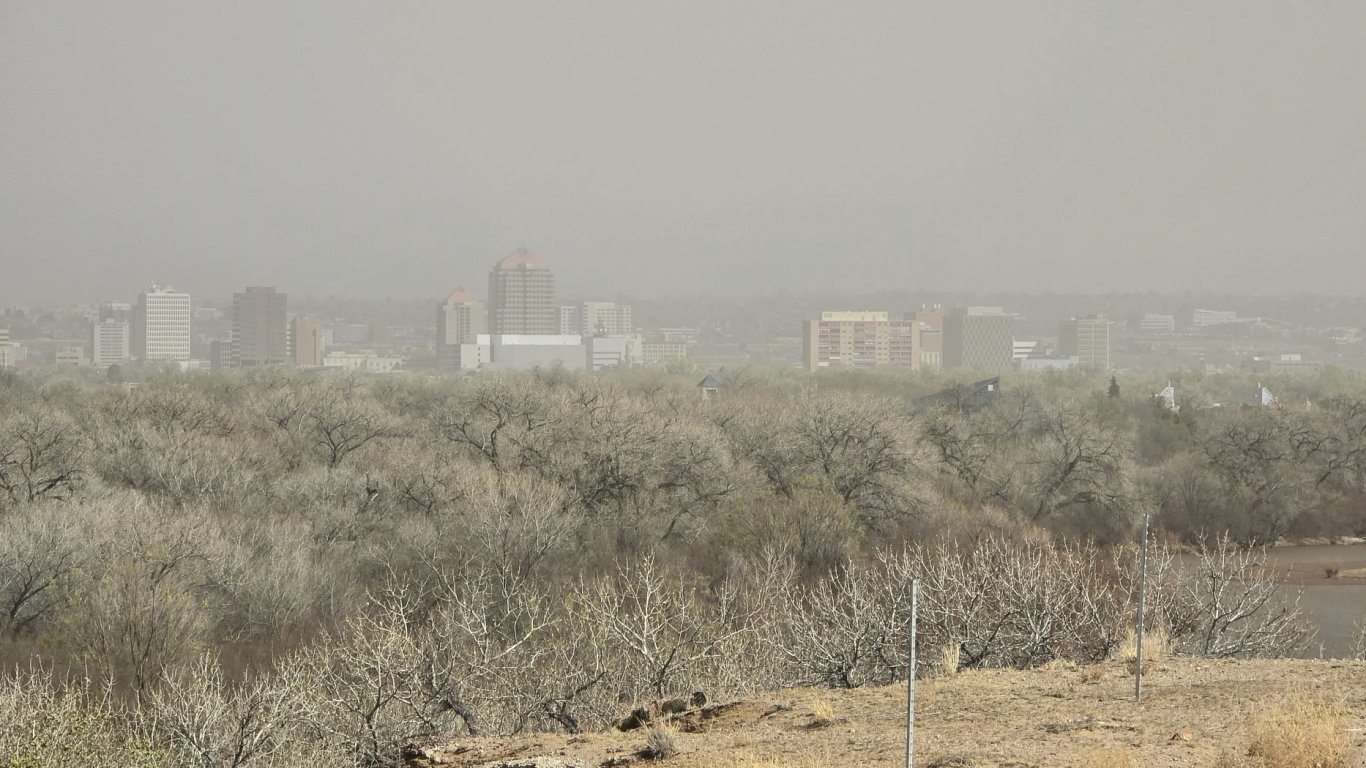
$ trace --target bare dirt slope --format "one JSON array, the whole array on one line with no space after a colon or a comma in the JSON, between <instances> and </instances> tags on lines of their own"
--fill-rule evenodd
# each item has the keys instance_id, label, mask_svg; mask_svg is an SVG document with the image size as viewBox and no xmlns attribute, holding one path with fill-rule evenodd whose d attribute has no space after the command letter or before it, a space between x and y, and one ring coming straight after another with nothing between
<instances>
[{"instance_id":1,"label":"bare dirt slope","mask_svg":"<svg viewBox=\"0 0 1366 768\"><path fill-rule=\"evenodd\" d=\"M918 684L916 766L1091 766L1101 752L1126 752L1137 766L1210 766L1222 750L1246 750L1248 722L1269 702L1297 690L1341 696L1350 709L1358 752L1366 752L1366 662L1299 660L1214 660L1177 658L1148 663L1144 702L1133 702L1133 677L1119 661L1081 669L1067 664L1029 671L974 671ZM715 704L674 717L678 755L653 762L638 754L646 744L646 730L575 736L550 734L514 739L457 739L414 758L413 766L584 766L653 765L687 768L707 766L904 766L905 687L897 686L846 691L795 689L740 701ZM831 711L828 723L816 714Z\"/></svg>"}]
</instances>

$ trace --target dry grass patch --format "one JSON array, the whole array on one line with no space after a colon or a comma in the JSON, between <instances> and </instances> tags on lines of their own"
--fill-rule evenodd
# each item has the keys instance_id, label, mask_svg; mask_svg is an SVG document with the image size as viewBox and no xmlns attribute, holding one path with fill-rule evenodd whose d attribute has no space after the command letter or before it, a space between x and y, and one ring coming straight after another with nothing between
<instances>
[{"instance_id":1,"label":"dry grass patch","mask_svg":"<svg viewBox=\"0 0 1366 768\"><path fill-rule=\"evenodd\" d=\"M835 718L835 711L833 706L828 699L822 698L818 698L812 702L811 707L813 720L810 725L813 727L824 727L833 723Z\"/></svg>"},{"instance_id":2,"label":"dry grass patch","mask_svg":"<svg viewBox=\"0 0 1366 768\"><path fill-rule=\"evenodd\" d=\"M1098 748L1083 754L1077 764L1077 768L1137 768L1137 764L1130 753L1118 748Z\"/></svg>"},{"instance_id":3,"label":"dry grass patch","mask_svg":"<svg viewBox=\"0 0 1366 768\"><path fill-rule=\"evenodd\" d=\"M660 726L650 728L647 736L645 752L652 759L666 759L676 756L679 751L677 740L677 731L671 727Z\"/></svg>"},{"instance_id":4,"label":"dry grass patch","mask_svg":"<svg viewBox=\"0 0 1366 768\"><path fill-rule=\"evenodd\" d=\"M1154 662L1162 659L1170 655L1172 650L1171 639L1165 628L1161 627L1143 633L1143 658L1145 662ZM1137 633L1131 630L1115 651L1115 657L1131 666L1135 665L1138 657L1138 644Z\"/></svg>"},{"instance_id":5,"label":"dry grass patch","mask_svg":"<svg viewBox=\"0 0 1366 768\"><path fill-rule=\"evenodd\" d=\"M956 643L949 643L941 646L938 672L941 677L952 677L958 674L961 662L961 645Z\"/></svg>"},{"instance_id":6,"label":"dry grass patch","mask_svg":"<svg viewBox=\"0 0 1366 768\"><path fill-rule=\"evenodd\" d=\"M1352 747L1348 726L1348 712L1341 696L1331 699L1315 698L1302 691L1290 695L1266 708L1252 723L1247 765L1253 768L1348 768Z\"/></svg>"}]
</instances>

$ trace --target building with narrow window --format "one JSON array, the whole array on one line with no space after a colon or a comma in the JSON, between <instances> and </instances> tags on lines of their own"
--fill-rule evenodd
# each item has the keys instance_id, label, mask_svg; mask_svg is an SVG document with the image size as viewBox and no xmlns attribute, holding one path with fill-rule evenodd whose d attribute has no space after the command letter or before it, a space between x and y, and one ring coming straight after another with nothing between
<instances>
[{"instance_id":1,"label":"building with narrow window","mask_svg":"<svg viewBox=\"0 0 1366 768\"><path fill-rule=\"evenodd\" d=\"M820 318L803 321L803 364L810 372L826 368L867 368L890 367L918 369L920 362L920 324L914 320L891 320L887 312L877 311L823 311Z\"/></svg>"},{"instance_id":2,"label":"building with narrow window","mask_svg":"<svg viewBox=\"0 0 1366 768\"><path fill-rule=\"evenodd\" d=\"M996 373L1011 370L1014 356L1013 318L1000 307L966 307L946 313L943 318L943 369L948 370L972 370Z\"/></svg>"},{"instance_id":3,"label":"building with narrow window","mask_svg":"<svg viewBox=\"0 0 1366 768\"><path fill-rule=\"evenodd\" d=\"M553 273L534 255L525 249L518 249L497 262L489 273L488 316L489 332L493 335L559 335L561 328L561 306L557 300Z\"/></svg>"},{"instance_id":4,"label":"building with narrow window","mask_svg":"<svg viewBox=\"0 0 1366 768\"><path fill-rule=\"evenodd\" d=\"M272 287L247 287L245 291L234 294L232 336L234 365L242 367L248 367L264 365L281 365L290 361L288 339L287 296Z\"/></svg>"},{"instance_id":5,"label":"building with narrow window","mask_svg":"<svg viewBox=\"0 0 1366 768\"><path fill-rule=\"evenodd\" d=\"M1090 316L1065 320L1060 323L1059 334L1059 352L1064 357L1076 357L1080 367L1104 371L1110 369L1110 320L1104 315Z\"/></svg>"},{"instance_id":6,"label":"building with narrow window","mask_svg":"<svg viewBox=\"0 0 1366 768\"><path fill-rule=\"evenodd\" d=\"M128 322L111 318L92 324L92 366L99 368L106 368L112 365L121 365L128 362L131 352L130 329Z\"/></svg>"},{"instance_id":7,"label":"building with narrow window","mask_svg":"<svg viewBox=\"0 0 1366 768\"><path fill-rule=\"evenodd\" d=\"M171 360L178 361L189 361L191 353L191 298L189 294L175 291L173 287L154 284L141 294L133 313L133 356L140 360L147 361Z\"/></svg>"},{"instance_id":8,"label":"building with narrow window","mask_svg":"<svg viewBox=\"0 0 1366 768\"><path fill-rule=\"evenodd\" d=\"M439 366L447 370L457 370L467 367L460 363L462 345L473 343L476 336L488 334L488 313L484 304L463 288L457 288L438 306L435 347Z\"/></svg>"}]
</instances>

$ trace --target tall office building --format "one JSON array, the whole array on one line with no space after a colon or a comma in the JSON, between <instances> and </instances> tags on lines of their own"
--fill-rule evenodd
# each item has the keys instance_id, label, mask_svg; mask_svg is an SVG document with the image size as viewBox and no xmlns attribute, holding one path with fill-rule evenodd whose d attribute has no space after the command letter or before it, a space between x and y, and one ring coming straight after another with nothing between
<instances>
[{"instance_id":1,"label":"tall office building","mask_svg":"<svg viewBox=\"0 0 1366 768\"><path fill-rule=\"evenodd\" d=\"M235 293L233 302L232 355L234 365L246 367L264 365L280 365L289 361L287 306L287 296L272 287L246 287L244 292Z\"/></svg>"},{"instance_id":2,"label":"tall office building","mask_svg":"<svg viewBox=\"0 0 1366 768\"><path fill-rule=\"evenodd\" d=\"M139 296L138 304L134 310L132 331L134 356L140 360L150 361L165 360L186 361L190 360L191 328L191 298L189 294L175 291L173 287L154 284Z\"/></svg>"},{"instance_id":3,"label":"tall office building","mask_svg":"<svg viewBox=\"0 0 1366 768\"><path fill-rule=\"evenodd\" d=\"M113 365L120 365L129 361L131 349L129 322L109 318L92 325L91 361L93 366L103 368Z\"/></svg>"},{"instance_id":4,"label":"tall office building","mask_svg":"<svg viewBox=\"0 0 1366 768\"><path fill-rule=\"evenodd\" d=\"M484 304L463 288L457 288L438 306L436 330L436 353L440 367L453 370L461 367L459 358L462 344L473 343L474 337L488 333L488 313Z\"/></svg>"},{"instance_id":5,"label":"tall office building","mask_svg":"<svg viewBox=\"0 0 1366 768\"><path fill-rule=\"evenodd\" d=\"M289 335L291 352L290 356L294 365L304 367L322 367L325 347L323 326L317 318L303 316L297 316L290 321L290 331Z\"/></svg>"},{"instance_id":6,"label":"tall office building","mask_svg":"<svg viewBox=\"0 0 1366 768\"><path fill-rule=\"evenodd\" d=\"M1110 322L1104 314L1061 321L1059 332L1059 353L1065 357L1077 357L1079 366L1100 370L1110 370L1110 345L1109 334Z\"/></svg>"},{"instance_id":7,"label":"tall office building","mask_svg":"<svg viewBox=\"0 0 1366 768\"><path fill-rule=\"evenodd\" d=\"M948 370L964 369L995 373L1010 370L1013 361L1014 349L1012 318L999 307L969 307L946 313L943 319L943 369Z\"/></svg>"},{"instance_id":8,"label":"tall office building","mask_svg":"<svg viewBox=\"0 0 1366 768\"><path fill-rule=\"evenodd\" d=\"M803 324L803 355L805 367L812 371L824 368L860 368L893 367L918 369L920 361L919 324L913 320L890 320L887 312L849 311L822 312L820 319L806 320Z\"/></svg>"},{"instance_id":9,"label":"tall office building","mask_svg":"<svg viewBox=\"0 0 1366 768\"><path fill-rule=\"evenodd\" d=\"M508 334L531 335L558 335L560 331L560 306L556 299L553 273L535 256L525 249L518 249L496 263L489 274L489 298L488 313L490 332L495 335Z\"/></svg>"}]
</instances>

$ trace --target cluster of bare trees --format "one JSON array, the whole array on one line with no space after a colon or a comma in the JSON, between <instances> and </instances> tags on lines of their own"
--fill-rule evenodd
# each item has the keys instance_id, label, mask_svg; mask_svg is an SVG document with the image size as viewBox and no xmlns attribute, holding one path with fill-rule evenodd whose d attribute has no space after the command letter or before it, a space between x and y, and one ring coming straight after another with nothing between
<instances>
[{"instance_id":1,"label":"cluster of bare trees","mask_svg":"<svg viewBox=\"0 0 1366 768\"><path fill-rule=\"evenodd\" d=\"M1147 403L1045 388L1008 392L982 412L916 411L907 397L813 388L786 378L739 377L722 397L702 402L688 380L654 373L601 379L558 372L448 380L292 376L270 370L249 375L152 378L131 389L10 376L0 388L0 663L7 669L0 720L30 706L115 733L105 746L131 764L274 765L308 750L323 764L389 765L405 743L439 734L593 729L611 723L640 702L703 690L716 696L788 684L853 686L905 678L905 600L912 577L922 580L926 650L953 645L963 666L1031 665L1057 658L1104 659L1122 636L1134 590L1131 536L1143 510L1180 538L1227 531L1232 540L1197 557L1158 554L1150 588L1156 616L1187 651L1213 655L1280 653L1304 638L1294 605L1279 602L1246 546L1292 532L1357 532L1365 456L1366 402L1343 392L1311 411L1232 411L1183 421Z\"/></svg>"}]
</instances>

